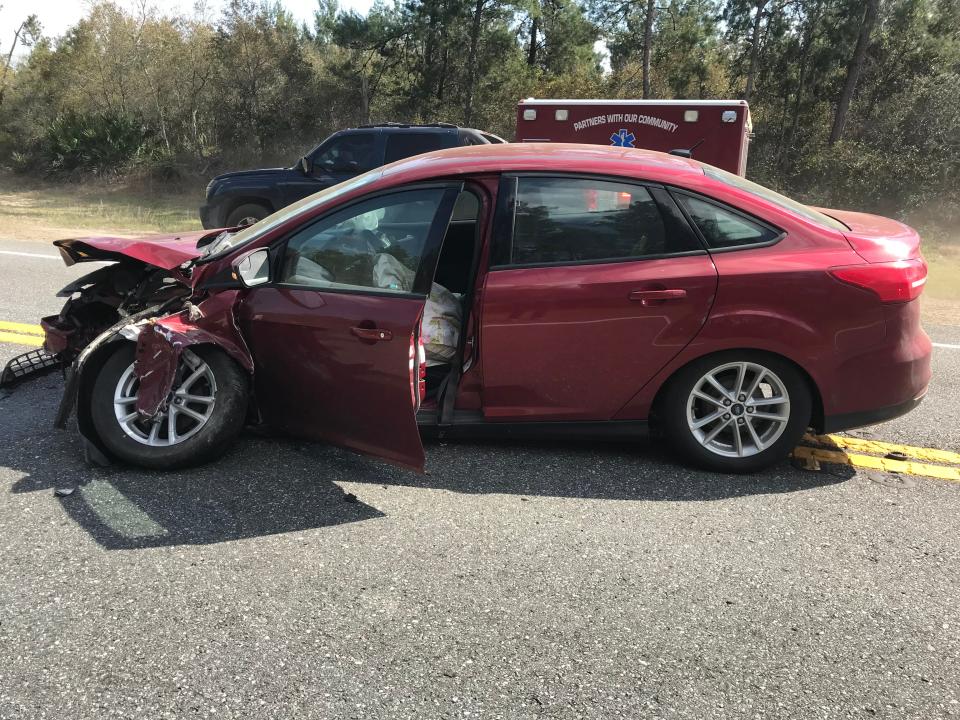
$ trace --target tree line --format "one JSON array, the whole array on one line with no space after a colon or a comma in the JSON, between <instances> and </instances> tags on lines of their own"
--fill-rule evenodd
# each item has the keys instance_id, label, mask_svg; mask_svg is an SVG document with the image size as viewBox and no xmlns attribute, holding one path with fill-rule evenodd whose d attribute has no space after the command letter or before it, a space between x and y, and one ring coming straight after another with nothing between
<instances>
[{"instance_id":1,"label":"tree line","mask_svg":"<svg viewBox=\"0 0 960 720\"><path fill-rule=\"evenodd\" d=\"M46 37L34 18L26 18L13 37L0 39L0 162L21 171L47 174L142 171L169 178L278 161L287 163L337 128L373 122L455 122L512 138L517 100L524 97L745 98L755 121L748 176L815 202L878 209L909 209L936 202L946 212L957 213L960 175L960 0L379 0L366 16L340 9L335 0L319 0L313 24L298 23L276 2L232 0L218 17L174 16L155 10L127 11L110 2L98 2L61 38ZM24 55L13 63L17 43Z\"/></svg>"}]
</instances>

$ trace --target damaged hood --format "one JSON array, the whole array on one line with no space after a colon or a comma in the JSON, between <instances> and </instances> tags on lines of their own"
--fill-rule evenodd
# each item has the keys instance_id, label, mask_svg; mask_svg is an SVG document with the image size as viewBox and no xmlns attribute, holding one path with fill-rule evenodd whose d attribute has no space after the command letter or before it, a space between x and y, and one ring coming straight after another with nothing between
<instances>
[{"instance_id":1,"label":"damaged hood","mask_svg":"<svg viewBox=\"0 0 960 720\"><path fill-rule=\"evenodd\" d=\"M129 257L162 269L171 270L188 261L195 259L201 255L203 241L216 236L220 231L203 230L169 235L151 235L133 238L127 237L89 237L55 241L53 244L59 249L64 261L68 266L78 262L97 261L114 261Z\"/></svg>"}]
</instances>

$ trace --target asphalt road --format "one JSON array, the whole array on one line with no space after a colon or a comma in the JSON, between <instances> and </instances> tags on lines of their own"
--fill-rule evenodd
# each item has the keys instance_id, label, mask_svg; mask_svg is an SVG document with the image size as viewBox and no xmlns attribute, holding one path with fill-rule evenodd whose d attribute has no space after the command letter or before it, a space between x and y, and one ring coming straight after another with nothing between
<instances>
[{"instance_id":1,"label":"asphalt road","mask_svg":"<svg viewBox=\"0 0 960 720\"><path fill-rule=\"evenodd\" d=\"M0 396L0 718L220 717L225 718L936 718L960 714L960 520L960 484L920 477L895 478L833 465L814 473L785 464L755 477L727 477L686 470L652 443L432 443L427 446L429 474L418 477L329 447L246 435L223 461L187 473L162 473L85 466L75 434L50 428L63 383L49 376ZM935 349L935 377L927 402L906 418L862 431L864 437L960 452L960 349ZM60 306L53 293L78 272L50 259L5 253L51 253L44 245L0 241L0 320L31 322ZM960 328L927 328L941 345L960 344ZM23 349L0 343L1 362ZM77 488L69 497L54 497L56 487Z\"/></svg>"}]
</instances>

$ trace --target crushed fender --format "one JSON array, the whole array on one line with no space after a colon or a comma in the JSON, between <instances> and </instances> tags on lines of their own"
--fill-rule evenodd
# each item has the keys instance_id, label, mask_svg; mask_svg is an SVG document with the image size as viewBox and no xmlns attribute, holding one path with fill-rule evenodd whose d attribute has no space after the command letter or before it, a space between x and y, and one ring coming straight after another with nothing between
<instances>
[{"instance_id":1,"label":"crushed fender","mask_svg":"<svg viewBox=\"0 0 960 720\"><path fill-rule=\"evenodd\" d=\"M249 372L253 372L252 357L236 323L234 308L238 290L217 293L195 306L189 304L179 313L161 318L151 318L136 326L137 349L134 370L140 382L136 406L137 412L147 418L155 417L163 408L168 398L175 379L180 357L184 349L197 344L212 344L222 349ZM129 337L135 327L130 327L125 335Z\"/></svg>"},{"instance_id":2,"label":"crushed fender","mask_svg":"<svg viewBox=\"0 0 960 720\"><path fill-rule=\"evenodd\" d=\"M155 322L149 320L141 330L138 337L134 370L140 382L135 409L144 417L152 418L163 409L175 378L176 371L184 344L182 338Z\"/></svg>"}]
</instances>

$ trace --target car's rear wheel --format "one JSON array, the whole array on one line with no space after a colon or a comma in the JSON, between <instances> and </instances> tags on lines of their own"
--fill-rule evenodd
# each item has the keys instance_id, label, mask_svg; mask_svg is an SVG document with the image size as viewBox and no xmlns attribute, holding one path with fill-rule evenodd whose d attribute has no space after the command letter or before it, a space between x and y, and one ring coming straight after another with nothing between
<instances>
[{"instance_id":1,"label":"car's rear wheel","mask_svg":"<svg viewBox=\"0 0 960 720\"><path fill-rule=\"evenodd\" d=\"M270 210L266 207L257 203L245 203L233 209L229 214L226 221L227 227L244 227L255 223L266 217L270 214Z\"/></svg>"},{"instance_id":2,"label":"car's rear wheel","mask_svg":"<svg viewBox=\"0 0 960 720\"><path fill-rule=\"evenodd\" d=\"M129 463L153 469L170 469L203 463L221 455L242 429L246 414L247 377L233 360L215 348L203 346L184 350L181 355L174 383L164 409L152 419L141 418L135 410L139 381L134 371L135 346L126 342L105 362L94 383L91 401L91 417L101 441L112 454Z\"/></svg>"},{"instance_id":3,"label":"car's rear wheel","mask_svg":"<svg viewBox=\"0 0 960 720\"><path fill-rule=\"evenodd\" d=\"M665 430L671 443L684 460L711 470L738 473L755 471L785 458L797 443L809 424L812 404L810 389L803 375L788 361L773 355L749 352L726 352L700 359L681 370L668 387L659 410Z\"/></svg>"}]
</instances>

